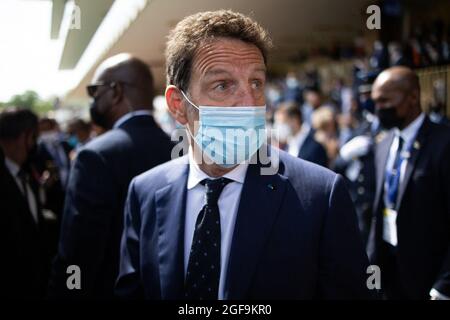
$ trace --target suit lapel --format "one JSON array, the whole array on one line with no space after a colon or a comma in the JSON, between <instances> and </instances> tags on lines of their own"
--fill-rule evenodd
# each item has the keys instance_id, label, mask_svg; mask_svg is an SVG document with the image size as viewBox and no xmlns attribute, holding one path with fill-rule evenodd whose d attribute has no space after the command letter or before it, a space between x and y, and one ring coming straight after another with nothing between
<instances>
[{"instance_id":1,"label":"suit lapel","mask_svg":"<svg viewBox=\"0 0 450 320\"><path fill-rule=\"evenodd\" d=\"M383 190L385 178L386 166L389 154L390 148L392 144L395 135L392 130L378 145L376 151L375 157L376 171L376 193L375 197L376 205L373 209L377 210L382 200L381 195L383 194Z\"/></svg>"},{"instance_id":2,"label":"suit lapel","mask_svg":"<svg viewBox=\"0 0 450 320\"><path fill-rule=\"evenodd\" d=\"M417 160L419 156L421 147L423 146L427 135L430 123L428 117L425 117L423 124L419 130L411 151L410 156L407 162L405 173L404 177L401 184L399 188L399 193L397 202L399 207L401 206L402 200L409 181L414 170Z\"/></svg>"},{"instance_id":3,"label":"suit lapel","mask_svg":"<svg viewBox=\"0 0 450 320\"><path fill-rule=\"evenodd\" d=\"M161 287L161 299L178 299L182 298L184 286L184 228L186 196L186 188L188 173L188 165L179 162L168 173L168 186L158 190L155 195L156 199L156 209L157 221L159 232L158 238L159 254L159 264Z\"/></svg>"},{"instance_id":4,"label":"suit lapel","mask_svg":"<svg viewBox=\"0 0 450 320\"><path fill-rule=\"evenodd\" d=\"M278 174L272 175L261 175L260 171L261 166L257 164L249 165L241 196L233 237L230 254L225 291L225 299L240 299L245 298L254 272L271 230L273 224L277 215L285 192L287 180L282 176Z\"/></svg>"}]
</instances>

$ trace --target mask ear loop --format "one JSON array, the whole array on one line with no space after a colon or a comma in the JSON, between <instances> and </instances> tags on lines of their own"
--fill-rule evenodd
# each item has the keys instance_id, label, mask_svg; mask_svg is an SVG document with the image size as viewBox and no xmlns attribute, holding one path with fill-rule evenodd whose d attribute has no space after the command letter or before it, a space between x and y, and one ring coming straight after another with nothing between
<instances>
[{"instance_id":1,"label":"mask ear loop","mask_svg":"<svg viewBox=\"0 0 450 320\"><path fill-rule=\"evenodd\" d=\"M200 111L200 108L191 101L184 92L183 90L179 89L183 96L188 102L190 104L199 111ZM195 141L195 138L190 129L188 125L186 124L185 126L187 131L194 141Z\"/></svg>"},{"instance_id":2,"label":"mask ear loop","mask_svg":"<svg viewBox=\"0 0 450 320\"><path fill-rule=\"evenodd\" d=\"M187 100L189 104L190 104L199 111L200 111L200 108L191 101L184 92L184 91L180 89L180 91L185 99ZM196 143L196 140L187 123L185 126L186 130L191 137L194 143Z\"/></svg>"},{"instance_id":3,"label":"mask ear loop","mask_svg":"<svg viewBox=\"0 0 450 320\"><path fill-rule=\"evenodd\" d=\"M198 110L200 111L200 108L191 101L184 92L184 91L180 89L180 91L186 100L194 107Z\"/></svg>"},{"instance_id":4,"label":"mask ear loop","mask_svg":"<svg viewBox=\"0 0 450 320\"><path fill-rule=\"evenodd\" d=\"M185 125L186 130L193 140L194 142L195 140L195 138L191 132L191 130L190 130L188 125Z\"/></svg>"}]
</instances>

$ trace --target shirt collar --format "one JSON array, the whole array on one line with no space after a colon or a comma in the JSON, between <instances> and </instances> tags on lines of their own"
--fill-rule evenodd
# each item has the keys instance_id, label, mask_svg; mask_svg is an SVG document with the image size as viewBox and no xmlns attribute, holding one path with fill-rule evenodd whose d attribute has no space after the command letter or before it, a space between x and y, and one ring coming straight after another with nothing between
<instances>
[{"instance_id":1,"label":"shirt collar","mask_svg":"<svg viewBox=\"0 0 450 320\"><path fill-rule=\"evenodd\" d=\"M4 160L5 164L5 165L13 176L16 177L20 170L20 166L12 160L5 156Z\"/></svg>"},{"instance_id":2,"label":"shirt collar","mask_svg":"<svg viewBox=\"0 0 450 320\"><path fill-rule=\"evenodd\" d=\"M425 114L422 112L416 119L405 128L404 129L400 131L397 128L396 132L396 136L400 135L405 143L407 144L405 145L409 145L411 142L416 136L425 118Z\"/></svg>"},{"instance_id":3,"label":"shirt collar","mask_svg":"<svg viewBox=\"0 0 450 320\"><path fill-rule=\"evenodd\" d=\"M197 163L195 162L192 147L189 147L188 155L189 163L189 172L187 184L187 188L188 190L192 189L198 185L202 180L207 179L214 179L201 170ZM249 164L245 162L238 165L231 171L222 176L225 177L236 182L243 184L245 179L246 172Z\"/></svg>"},{"instance_id":4,"label":"shirt collar","mask_svg":"<svg viewBox=\"0 0 450 320\"><path fill-rule=\"evenodd\" d=\"M138 116L145 115L150 116L152 115L152 111L150 110L137 110L128 113L124 115L115 122L113 126L113 129L115 129L119 127L124 123L133 117Z\"/></svg>"}]
</instances>

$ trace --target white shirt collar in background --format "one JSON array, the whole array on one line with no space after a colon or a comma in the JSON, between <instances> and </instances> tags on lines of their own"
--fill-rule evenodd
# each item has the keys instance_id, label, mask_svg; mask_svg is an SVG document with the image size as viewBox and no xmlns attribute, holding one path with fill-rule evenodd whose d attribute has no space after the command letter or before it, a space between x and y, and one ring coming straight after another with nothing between
<instances>
[{"instance_id":1,"label":"white shirt collar in background","mask_svg":"<svg viewBox=\"0 0 450 320\"><path fill-rule=\"evenodd\" d=\"M309 133L311 129L309 125L307 123L303 123L301 128L299 132L288 140L288 153L294 157L298 157L301 148Z\"/></svg>"}]
</instances>

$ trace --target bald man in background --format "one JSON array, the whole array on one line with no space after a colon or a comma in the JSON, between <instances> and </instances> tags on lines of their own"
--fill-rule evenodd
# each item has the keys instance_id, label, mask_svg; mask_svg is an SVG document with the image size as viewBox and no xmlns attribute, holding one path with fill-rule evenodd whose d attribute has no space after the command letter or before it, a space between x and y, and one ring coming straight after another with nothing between
<instances>
[{"instance_id":1,"label":"bald man in background","mask_svg":"<svg viewBox=\"0 0 450 320\"><path fill-rule=\"evenodd\" d=\"M368 253L373 263L381 267L382 291L385 299L448 299L450 295L450 129L442 125L432 123L421 109L419 79L413 71L405 67L393 67L382 72L374 83L372 94L381 125L386 129L390 129L385 138L376 146L375 161L377 182L372 225L368 246Z\"/></svg>"},{"instance_id":2,"label":"bald man in background","mask_svg":"<svg viewBox=\"0 0 450 320\"><path fill-rule=\"evenodd\" d=\"M74 163L69 179L57 257L54 262L49 288L49 296L53 298L109 298L113 296L113 289L119 266L119 245L123 222L123 209L129 183L133 177L157 165L170 160L172 145L170 139L155 122L152 115L152 105L154 93L152 75L148 66L142 61L127 54L120 54L104 61L97 70L91 84L86 88L92 100L90 110L92 121L109 132L91 141L80 150ZM68 289L67 280L70 275L67 271L70 265L79 266L81 273L81 288ZM76 285L76 280L72 279L71 284Z\"/></svg>"}]
</instances>

